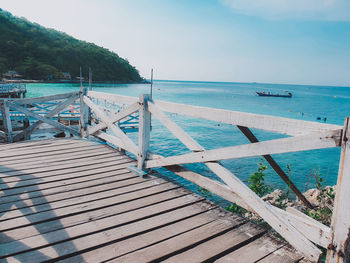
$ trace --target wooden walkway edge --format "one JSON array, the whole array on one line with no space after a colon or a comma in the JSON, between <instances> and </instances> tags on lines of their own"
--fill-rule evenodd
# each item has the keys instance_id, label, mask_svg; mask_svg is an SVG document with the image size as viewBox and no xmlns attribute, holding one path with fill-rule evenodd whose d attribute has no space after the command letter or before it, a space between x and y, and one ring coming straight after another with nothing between
<instances>
[{"instance_id":1,"label":"wooden walkway edge","mask_svg":"<svg viewBox=\"0 0 350 263\"><path fill-rule=\"evenodd\" d=\"M0 262L165 262L297 262L304 260L303 256L286 243L269 234L266 230L238 216L227 211L172 182L167 181L154 172L146 178L142 178L126 169L131 165L138 165L136 161L107 145L83 139L53 139L55 140L31 141L2 145L0 147Z\"/></svg>"}]
</instances>

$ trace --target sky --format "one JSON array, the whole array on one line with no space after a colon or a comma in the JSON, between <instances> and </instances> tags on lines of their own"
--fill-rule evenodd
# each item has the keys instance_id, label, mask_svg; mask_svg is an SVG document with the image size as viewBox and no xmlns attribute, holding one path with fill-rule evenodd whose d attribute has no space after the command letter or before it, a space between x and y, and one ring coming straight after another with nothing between
<instances>
[{"instance_id":1,"label":"sky","mask_svg":"<svg viewBox=\"0 0 350 263\"><path fill-rule=\"evenodd\" d=\"M153 67L155 79L207 81L281 83L317 85L350 86L350 0L58 0L0 0L0 7L16 16L23 17L47 27L62 31L76 38L97 44L115 52L135 66L143 77L148 78Z\"/></svg>"}]
</instances>

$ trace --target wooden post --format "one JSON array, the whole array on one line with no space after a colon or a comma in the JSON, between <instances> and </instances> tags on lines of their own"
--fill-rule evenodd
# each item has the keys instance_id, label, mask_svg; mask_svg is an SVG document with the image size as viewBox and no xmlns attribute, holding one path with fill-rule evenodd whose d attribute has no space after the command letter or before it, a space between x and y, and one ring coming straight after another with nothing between
<instances>
[{"instance_id":1,"label":"wooden post","mask_svg":"<svg viewBox=\"0 0 350 263\"><path fill-rule=\"evenodd\" d=\"M271 155L263 155L263 157L270 165L280 177L291 189L306 206L312 209L313 207L312 205L299 190L289 178L281 168L272 157ZM248 127L241 126L237 125L238 129L246 136L251 143L255 143L259 142L259 141L251 131Z\"/></svg>"},{"instance_id":2,"label":"wooden post","mask_svg":"<svg viewBox=\"0 0 350 263\"><path fill-rule=\"evenodd\" d=\"M148 109L147 102L148 99L149 101L150 96L146 94L142 94L144 95L140 95L139 100L140 107L139 112L139 149L137 158L138 160L137 168L141 171L144 167L144 162L147 156L147 153L149 149L150 136L150 132L151 114Z\"/></svg>"},{"instance_id":3,"label":"wooden post","mask_svg":"<svg viewBox=\"0 0 350 263\"><path fill-rule=\"evenodd\" d=\"M332 243L328 246L326 263L350 263L350 117L346 118L342 136L341 147L341 152L338 176L335 200L331 225Z\"/></svg>"},{"instance_id":4,"label":"wooden post","mask_svg":"<svg viewBox=\"0 0 350 263\"><path fill-rule=\"evenodd\" d=\"M23 123L24 139L25 140L30 140L30 133L27 133L26 130L30 125L30 122L28 118L24 118Z\"/></svg>"},{"instance_id":5,"label":"wooden post","mask_svg":"<svg viewBox=\"0 0 350 263\"><path fill-rule=\"evenodd\" d=\"M1 109L2 113L4 130L6 134L7 140L7 142L11 143L13 142L12 133L12 127L11 118L8 105L8 101L7 100L3 100L1 104Z\"/></svg>"},{"instance_id":6,"label":"wooden post","mask_svg":"<svg viewBox=\"0 0 350 263\"><path fill-rule=\"evenodd\" d=\"M88 107L85 103L83 99L86 95L87 93L87 88L85 88L81 87L80 92L80 127L81 137L84 138L86 137L87 132L88 115L89 111Z\"/></svg>"}]
</instances>

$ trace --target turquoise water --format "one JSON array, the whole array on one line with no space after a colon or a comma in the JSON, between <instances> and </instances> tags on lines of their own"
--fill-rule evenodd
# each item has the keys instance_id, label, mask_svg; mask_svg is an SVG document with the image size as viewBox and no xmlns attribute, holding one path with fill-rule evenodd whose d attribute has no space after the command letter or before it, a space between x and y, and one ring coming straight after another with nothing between
<instances>
[{"instance_id":1,"label":"turquoise water","mask_svg":"<svg viewBox=\"0 0 350 263\"><path fill-rule=\"evenodd\" d=\"M174 81L155 81L153 88L153 98L180 103L270 115L313 121L319 121L316 117L326 118L327 123L343 125L344 118L350 115L350 87L333 87L271 84L249 83L188 82ZM274 156L278 163L285 169L288 163L291 167L291 180L302 190L313 187L316 181L309 175L314 171L319 171L325 179L327 184L332 185L336 183L340 149L325 149L312 151L283 154ZM171 114L172 119L207 149L211 149L248 143L247 139L233 126ZM188 152L185 147L154 119L151 140L151 150L167 156ZM260 158L247 158L235 160L222 161L223 164L244 181L248 180L249 175L257 169ZM80 90L79 86L70 84L27 84L28 96L40 96ZM93 85L93 90L131 96L137 96L143 93L149 93L150 85L142 84L116 85ZM254 94L258 89L278 93L288 90L293 93L293 98L279 98L259 97ZM273 171L268 169L266 181L275 187L282 188L286 186ZM253 131L260 140L266 140L283 137L281 135L254 130ZM189 166L207 176L215 178L202 164ZM136 139L136 134L131 134L132 139ZM186 185L191 185L185 181L181 181Z\"/></svg>"}]
</instances>

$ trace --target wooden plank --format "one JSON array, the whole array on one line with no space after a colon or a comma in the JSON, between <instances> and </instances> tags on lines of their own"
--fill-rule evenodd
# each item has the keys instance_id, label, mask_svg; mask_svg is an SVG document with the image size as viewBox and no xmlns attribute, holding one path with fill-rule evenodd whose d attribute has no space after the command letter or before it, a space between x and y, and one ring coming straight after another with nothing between
<instances>
[{"instance_id":1,"label":"wooden plank","mask_svg":"<svg viewBox=\"0 0 350 263\"><path fill-rule=\"evenodd\" d=\"M119 170L111 170L110 167L99 169L98 174L94 173L95 174L86 175L86 181L79 182L74 184L65 184L59 185L53 188L44 189L28 192L27 191L21 192L16 195L3 195L0 200L0 205L21 201L31 200L37 198L43 198L47 196L59 194L82 189L86 188L97 187L102 186L106 184L112 184L121 180L124 180L136 178L137 176L130 173L123 169Z\"/></svg>"},{"instance_id":2,"label":"wooden plank","mask_svg":"<svg viewBox=\"0 0 350 263\"><path fill-rule=\"evenodd\" d=\"M19 176L27 174L31 174L29 178L33 178L34 174L44 172L48 171L64 169L72 167L82 166L85 164L89 164L102 159L105 160L111 157L114 159L117 158L123 158L123 155L118 155L112 152L110 153L101 153L98 155L93 154L91 155L85 154L84 158L72 159L65 160L57 162L51 162L45 161L39 164L31 165L25 164L21 164L9 166L3 167L5 168L0 168L0 176L5 175L6 178L9 178L11 176ZM20 180L25 180L24 177L20 177ZM11 172L17 172L14 174ZM41 177L40 175L37 177Z\"/></svg>"},{"instance_id":3,"label":"wooden plank","mask_svg":"<svg viewBox=\"0 0 350 263\"><path fill-rule=\"evenodd\" d=\"M40 248L36 250L21 254L21 260L28 263L42 261L44 258L37 257L33 257L33 254L41 253L52 258L57 258L56 250L60 256L67 255L74 253L77 251L100 245L103 243L146 230L162 223L158 218L165 218L165 212L177 209L180 215L174 215L173 218L180 218L184 217L184 212L194 213L188 210L188 207L199 200L189 195L186 196L177 198L162 202L162 205L155 205L145 208L139 213L135 213L131 212L105 218L82 224L65 229L51 232L45 236L50 235L50 242L62 241L62 237L66 239L68 238L78 237L74 241L74 246L70 245L71 241L55 244L48 248ZM47 241L35 237L31 238L23 239L20 242L30 247L39 247L43 245L47 245ZM12 245L6 244L6 253L13 253L18 250L18 243L12 243ZM99 232L78 238L83 233L97 231ZM118 226L133 221L137 222L124 226L118 227ZM145 218L154 215L153 217L140 221L140 219ZM202 209L194 209L197 213ZM155 216L160 213L160 216Z\"/></svg>"},{"instance_id":4,"label":"wooden plank","mask_svg":"<svg viewBox=\"0 0 350 263\"><path fill-rule=\"evenodd\" d=\"M24 141L20 141L15 143L9 144L1 144L0 147L1 150L20 149L21 148L35 147L47 145L55 145L62 144L75 141L81 141L81 139L79 138L74 137L72 138L59 138L47 139L43 139Z\"/></svg>"},{"instance_id":5,"label":"wooden plank","mask_svg":"<svg viewBox=\"0 0 350 263\"><path fill-rule=\"evenodd\" d=\"M115 160L97 160L95 163L87 165L64 169L51 171L40 173L41 177L28 174L22 176L24 180L18 179L16 177L3 179L4 183L0 184L2 191L10 190L14 188L21 188L32 185L36 185L43 184L56 181L71 180L70 179L84 176L80 171L87 171L103 167L109 167L117 165L119 169L123 168L127 168L131 163L129 159L122 158Z\"/></svg>"},{"instance_id":6,"label":"wooden plank","mask_svg":"<svg viewBox=\"0 0 350 263\"><path fill-rule=\"evenodd\" d=\"M295 136L296 135L302 135L314 132L316 132L341 129L341 126L293 119L264 115L219 109L204 107L181 104L155 100L154 104L164 111L192 117L205 119L217 122L248 127Z\"/></svg>"},{"instance_id":7,"label":"wooden plank","mask_svg":"<svg viewBox=\"0 0 350 263\"><path fill-rule=\"evenodd\" d=\"M119 256L124 255L156 243L163 241L172 237L195 229L208 224L216 220L213 212L217 210L210 210L210 211L195 215L194 216L190 215L178 221L168 222L171 223L156 228L151 231L121 241L89 251L78 256L69 257L61 262L66 263L74 263L82 259L86 262L101 262L113 259ZM162 223L168 223L167 221Z\"/></svg>"},{"instance_id":8,"label":"wooden plank","mask_svg":"<svg viewBox=\"0 0 350 263\"><path fill-rule=\"evenodd\" d=\"M46 117L49 118L53 117L59 113L63 110L68 106L72 104L77 98L75 95L68 97L66 100L59 103L57 105L53 110L46 114ZM40 125L44 122L40 121L37 121L28 127L14 137L14 141L17 141L21 139L25 136L28 136L33 133L36 129L40 128Z\"/></svg>"},{"instance_id":9,"label":"wooden plank","mask_svg":"<svg viewBox=\"0 0 350 263\"><path fill-rule=\"evenodd\" d=\"M58 122L42 116L31 111L23 107L12 102L13 103L9 104L9 107L17 110L23 113L28 116L36 119L53 126L63 131L65 131L77 136L81 135L80 134L78 131L70 127L64 125Z\"/></svg>"},{"instance_id":10,"label":"wooden plank","mask_svg":"<svg viewBox=\"0 0 350 263\"><path fill-rule=\"evenodd\" d=\"M92 188L77 189L59 193L48 195L17 200L18 201L2 204L0 204L0 212L4 212L26 208L34 208L38 213L43 206L39 206L45 204L49 204L55 201L55 206L60 204L60 202L65 205L68 205L71 200L65 201L69 199L81 197L85 197L90 196L92 201L94 197L97 193L105 192L109 190L111 191L107 194L113 194L114 189L135 184L145 182L138 177L134 177L130 173L126 173L117 176L119 180L108 184L98 185Z\"/></svg>"},{"instance_id":11,"label":"wooden plank","mask_svg":"<svg viewBox=\"0 0 350 263\"><path fill-rule=\"evenodd\" d=\"M267 231L252 224L247 223L241 226L223 234L215 237L184 252L173 256L163 261L164 262L204 262L204 261L211 262L221 256L237 249L258 238Z\"/></svg>"},{"instance_id":12,"label":"wooden plank","mask_svg":"<svg viewBox=\"0 0 350 263\"><path fill-rule=\"evenodd\" d=\"M141 170L144 168L144 162L147 156L147 152L149 151L150 138L151 120L151 114L148 110L147 102L150 98L149 95L143 94L144 95L140 95L139 100L140 107L139 112L139 135L138 142L139 142L138 146L139 146L137 158L138 163L137 166L138 169Z\"/></svg>"},{"instance_id":13,"label":"wooden plank","mask_svg":"<svg viewBox=\"0 0 350 263\"><path fill-rule=\"evenodd\" d=\"M180 253L183 251L188 251L193 247L199 246L209 240L216 237L226 233L230 233L230 230L234 229L245 222L242 219L235 217L234 220L218 220L188 232L186 232L180 235L177 235L172 238L145 248L126 255L121 257L115 258L114 260L110 260L110 262L137 262L137 258L138 259L142 258L145 262L165 262L168 257L175 254ZM195 254L190 261L176 261L179 262L202 262L195 260ZM226 241L220 244L220 245L224 246L230 242L228 239ZM200 253L205 253L205 251L197 251ZM230 240L234 237L234 235L231 235Z\"/></svg>"},{"instance_id":14,"label":"wooden plank","mask_svg":"<svg viewBox=\"0 0 350 263\"><path fill-rule=\"evenodd\" d=\"M127 202L134 200L132 199L138 200L137 203L140 203L140 197L146 198L142 195L147 195L147 192L151 191L151 195L153 195L152 191L161 192L168 192L174 189L178 189L179 187L173 184L152 180L150 181L146 181L141 184L136 184L123 187L115 190L113 194L103 193L90 201L86 198L81 198L74 200L69 200L70 202L65 206L61 204L57 204L53 203L44 210L45 208L37 213L36 210L30 209L22 209L19 211L15 210L7 213L1 217L1 223L0 228L2 232L11 229L30 225L50 220L53 220L57 217L69 216L71 214L82 213L86 211L90 211L104 207Z\"/></svg>"},{"instance_id":15,"label":"wooden plank","mask_svg":"<svg viewBox=\"0 0 350 263\"><path fill-rule=\"evenodd\" d=\"M179 166L169 166L165 168L172 172L178 175L215 194L223 198L240 206L249 211L254 212L254 211L248 204L237 195L227 186L217 181L210 179L192 171L190 171L183 167ZM305 215L300 212L294 215L276 207L272 207L276 213L280 216L285 218L291 224L313 242L324 247L330 242L330 228L312 219Z\"/></svg>"},{"instance_id":16,"label":"wooden plank","mask_svg":"<svg viewBox=\"0 0 350 263\"><path fill-rule=\"evenodd\" d=\"M0 159L0 164L9 167L13 168L20 167L24 165L27 167L31 167L44 162L49 163L54 163L62 161L83 158L86 156L93 156L93 155L97 156L101 154L106 154L106 150L98 146L88 146L82 149L80 148L60 151L55 154L51 154L47 156L37 156L32 157L30 156L24 159L21 158L20 164L17 157L3 158ZM118 155L117 151L114 155Z\"/></svg>"},{"instance_id":17,"label":"wooden plank","mask_svg":"<svg viewBox=\"0 0 350 263\"><path fill-rule=\"evenodd\" d=\"M87 105L85 104L83 99L87 92L87 88L83 88L81 85L80 96L80 129L81 137L84 138L86 137L87 128L88 120L89 109Z\"/></svg>"},{"instance_id":18,"label":"wooden plank","mask_svg":"<svg viewBox=\"0 0 350 263\"><path fill-rule=\"evenodd\" d=\"M84 96L84 101L91 109L97 116L99 118L103 121L114 134L115 135L120 138L127 147L125 149L131 152L137 152L137 148L134 142L117 126L110 120L108 116L105 115L103 111L99 109L97 105L92 102L88 97Z\"/></svg>"},{"instance_id":19,"label":"wooden plank","mask_svg":"<svg viewBox=\"0 0 350 263\"><path fill-rule=\"evenodd\" d=\"M74 177L70 178L66 178L69 180L65 180L66 176L64 176L62 180L57 180L40 184L31 184L24 186L13 188L9 188L4 190L4 195L1 199L1 201L5 202L10 199L15 198L21 195L28 195L32 197L41 196L43 191L49 191L50 193L57 192L68 187L78 187L83 183L92 183L99 184L95 181L101 180L115 176L121 173L128 173L127 167L132 163L126 161L126 163L116 167L108 164L102 164L97 165L92 169L85 170L77 172ZM111 171L112 175L108 173Z\"/></svg>"},{"instance_id":20,"label":"wooden plank","mask_svg":"<svg viewBox=\"0 0 350 263\"><path fill-rule=\"evenodd\" d=\"M265 235L238 249L216 260L215 263L229 263L234 262L239 260L240 263L249 263L256 262L260 259L267 256L272 253L284 246L286 244L275 238L270 236L269 234L265 234ZM284 261L279 261L282 262Z\"/></svg>"},{"instance_id":21,"label":"wooden plank","mask_svg":"<svg viewBox=\"0 0 350 263\"><path fill-rule=\"evenodd\" d=\"M9 110L8 101L4 100L3 101L0 105L1 109L4 129L6 136L6 141L10 143L14 142L13 141L12 130L12 126L10 114Z\"/></svg>"},{"instance_id":22,"label":"wooden plank","mask_svg":"<svg viewBox=\"0 0 350 263\"><path fill-rule=\"evenodd\" d=\"M26 148L22 148L21 150L16 149L6 150L0 152L0 160L4 157L16 156L20 157L24 155L36 153L50 152L53 151L65 149L71 149L74 147L78 147L92 145L96 145L96 143L88 143L80 141L73 141L75 142L71 142L63 144L57 145L37 147L32 148L30 147Z\"/></svg>"},{"instance_id":23,"label":"wooden plank","mask_svg":"<svg viewBox=\"0 0 350 263\"><path fill-rule=\"evenodd\" d=\"M318 261L320 256L322 252L313 244L296 228L285 219L276 212L271 205L266 203L253 192L231 172L222 166L216 163L207 163L207 166L221 178L230 188L234 192L238 195L260 216L277 232L282 236L294 247L299 251L304 254L307 258L314 261Z\"/></svg>"},{"instance_id":24,"label":"wooden plank","mask_svg":"<svg viewBox=\"0 0 350 263\"><path fill-rule=\"evenodd\" d=\"M94 157L89 157L82 159L84 161L76 162L70 162L54 165L47 167L29 168L28 170L24 169L18 170L15 169L7 171L4 173L0 174L4 183L17 182L19 181L24 182L25 180L29 180L33 179L40 178L40 180L46 180L43 178L55 175L65 174L66 171L72 168L76 168L83 167L95 164L117 161L118 162L122 160L127 159L127 157L120 155L114 155L114 153L107 153L106 158L100 159L94 159Z\"/></svg>"},{"instance_id":25,"label":"wooden plank","mask_svg":"<svg viewBox=\"0 0 350 263\"><path fill-rule=\"evenodd\" d=\"M52 95L44 96L33 98L12 99L9 100L12 102L14 102L20 105L29 104L31 104L45 102L56 100L66 99L67 98L72 96L76 96L77 99L79 95L79 92L71 92L69 93L58 94Z\"/></svg>"},{"instance_id":26,"label":"wooden plank","mask_svg":"<svg viewBox=\"0 0 350 263\"><path fill-rule=\"evenodd\" d=\"M200 152L191 153L154 160L146 161L145 167L148 168L160 167L169 165L206 162L211 162L221 160L252 157L271 154L277 154L300 151L337 147L336 138L340 135L342 130L336 130L334 131L328 131L288 138L279 139L244 145L234 146Z\"/></svg>"},{"instance_id":27,"label":"wooden plank","mask_svg":"<svg viewBox=\"0 0 350 263\"><path fill-rule=\"evenodd\" d=\"M299 262L299 260L303 259L303 256L298 253L295 252L291 247L287 245L288 246L284 246L270 254L266 257L258 261L260 263L282 263L280 262L287 263L294 263ZM313 262L318 262L316 261L312 261ZM306 262L310 262L310 261L306 261Z\"/></svg>"},{"instance_id":28,"label":"wooden plank","mask_svg":"<svg viewBox=\"0 0 350 263\"><path fill-rule=\"evenodd\" d=\"M305 197L301 192L289 178L282 169L272 157L271 155L263 155L262 157L267 161L274 170L287 185L306 206L307 207L312 209L313 207L312 205ZM240 131L246 136L251 143L255 143L259 142L259 141L249 128L241 126L237 126Z\"/></svg>"},{"instance_id":29,"label":"wooden plank","mask_svg":"<svg viewBox=\"0 0 350 263\"><path fill-rule=\"evenodd\" d=\"M332 237L333 239L328 248L326 262L331 263L335 262L337 263L350 262L350 190L349 192L350 186L350 119L349 117L345 119L341 148L341 152L335 200L331 224Z\"/></svg>"},{"instance_id":30,"label":"wooden plank","mask_svg":"<svg viewBox=\"0 0 350 263\"><path fill-rule=\"evenodd\" d=\"M128 116L139 110L139 103L138 102L131 104L131 105L119 112L115 113L113 113L110 117L111 121L114 123L119 121ZM89 129L88 133L91 135L103 129L107 128L107 126L105 123L101 122L102 123L97 124Z\"/></svg>"},{"instance_id":31,"label":"wooden plank","mask_svg":"<svg viewBox=\"0 0 350 263\"><path fill-rule=\"evenodd\" d=\"M186 133L174 122L164 113L156 106L151 102L148 102L149 111L167 128L173 133L175 137L179 138L181 142L193 151L203 151L203 147L202 147L198 144Z\"/></svg>"},{"instance_id":32,"label":"wooden plank","mask_svg":"<svg viewBox=\"0 0 350 263\"><path fill-rule=\"evenodd\" d=\"M130 152L136 156L137 156L137 149L135 148L129 148L122 139L119 138L115 136L100 131L100 132L95 133L94 136L113 145L118 146L122 149L124 149Z\"/></svg>"},{"instance_id":33,"label":"wooden plank","mask_svg":"<svg viewBox=\"0 0 350 263\"><path fill-rule=\"evenodd\" d=\"M128 193L120 197L122 201L118 201L115 197L114 203L109 200L102 205L94 207L96 209L86 209L77 213L73 213L46 221L37 222L31 225L28 224L9 229L3 232L5 236L0 240L1 246L5 248L8 242L9 238L17 240L22 240L32 237L31 240L36 240L39 231L40 235L50 236L58 233L50 233L59 230L62 232L71 227L88 223L88 225L83 225L80 229L80 234L86 234L94 230L98 230L109 226L104 226L99 223L95 224L92 222L104 219L106 219L112 216L119 219L124 219L124 222L119 220L118 224L124 225L128 223L149 216L153 216L147 210L148 207L162 211L163 203L173 200L180 200L178 204L182 204L181 198L188 196L186 192L181 190L173 191L169 188L166 192L159 187L149 187L138 191L138 193L143 195L143 198L137 198L134 193ZM128 215L131 218L127 218L124 214ZM14 245L14 249L20 250ZM61 235L62 242L64 239ZM112 222L109 218L108 222Z\"/></svg>"},{"instance_id":34,"label":"wooden plank","mask_svg":"<svg viewBox=\"0 0 350 263\"><path fill-rule=\"evenodd\" d=\"M137 97L133 97L120 95L107 93L92 91L88 91L87 94L87 96L92 98L94 99L101 100L113 103L121 104L125 104L130 105L139 101Z\"/></svg>"}]
</instances>

